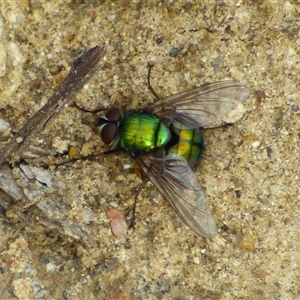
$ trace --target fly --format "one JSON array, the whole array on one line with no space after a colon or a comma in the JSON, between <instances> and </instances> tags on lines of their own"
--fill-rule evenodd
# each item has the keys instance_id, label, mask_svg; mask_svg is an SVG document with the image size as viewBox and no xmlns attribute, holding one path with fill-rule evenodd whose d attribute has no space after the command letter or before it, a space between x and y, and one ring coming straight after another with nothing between
<instances>
[{"instance_id":1,"label":"fly","mask_svg":"<svg viewBox=\"0 0 300 300\"><path fill-rule=\"evenodd\" d=\"M115 107L108 110L105 115L98 118L97 125L103 143L110 146L109 152L121 149L129 152L145 175L154 185L161 194L166 198L182 220L196 235L211 238L217 235L217 228L209 208L200 183L192 168L201 157L204 149L204 143L201 129L219 120L237 107L238 104L249 97L249 89L243 84L232 81L224 81L208 84L161 99L157 97L150 84L150 70L147 84L156 97L156 101L148 105L141 111L125 111Z\"/></svg>"},{"instance_id":2,"label":"fly","mask_svg":"<svg viewBox=\"0 0 300 300\"><path fill-rule=\"evenodd\" d=\"M201 129L219 120L235 108L239 103L248 98L250 90L243 84L231 81L222 81L205 85L191 90L172 95L164 99L159 99L150 85L150 71L148 81L149 88L156 97L156 101L148 105L141 111L124 111L118 108L112 108L103 116L98 119L98 126L103 143L110 146L111 151L121 149L130 153L146 176L170 203L173 208L186 225L196 234L204 237L211 238L217 235L217 228L210 211L199 181L192 169L196 162L201 158L204 148L204 143ZM0 150L0 166L12 155L20 156L33 138L41 132L48 122L59 114L72 95L81 88L94 73L98 69L104 65L103 58L106 48L97 46L85 52L82 56L75 60L67 77L47 103L32 116L15 135L10 142Z\"/></svg>"}]
</instances>

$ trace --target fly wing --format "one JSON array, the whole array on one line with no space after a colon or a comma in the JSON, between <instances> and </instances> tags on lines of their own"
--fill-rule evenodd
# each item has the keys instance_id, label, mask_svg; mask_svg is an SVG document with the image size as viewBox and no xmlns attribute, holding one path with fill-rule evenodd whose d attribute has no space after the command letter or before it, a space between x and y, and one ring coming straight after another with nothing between
<instances>
[{"instance_id":1,"label":"fly wing","mask_svg":"<svg viewBox=\"0 0 300 300\"><path fill-rule=\"evenodd\" d=\"M248 98L250 93L249 89L243 84L232 81L222 81L214 83L206 84L191 90L179 93L157 101L147 106L146 110L156 115L162 119L167 119L171 123L186 125L190 128L200 128L216 121L230 112L242 101Z\"/></svg>"},{"instance_id":2,"label":"fly wing","mask_svg":"<svg viewBox=\"0 0 300 300\"><path fill-rule=\"evenodd\" d=\"M188 227L196 234L207 238L211 238L217 235L217 228L208 206L200 184L196 176L184 158L174 154L169 154L162 159L150 157L151 156L136 157L136 161L140 167L159 191L170 203L173 208Z\"/></svg>"}]
</instances>

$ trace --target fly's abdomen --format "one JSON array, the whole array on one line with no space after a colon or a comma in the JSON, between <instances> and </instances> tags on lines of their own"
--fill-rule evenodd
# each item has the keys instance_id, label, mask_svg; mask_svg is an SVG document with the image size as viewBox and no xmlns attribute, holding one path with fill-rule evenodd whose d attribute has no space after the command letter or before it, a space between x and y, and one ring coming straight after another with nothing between
<instances>
[{"instance_id":1,"label":"fly's abdomen","mask_svg":"<svg viewBox=\"0 0 300 300\"><path fill-rule=\"evenodd\" d=\"M173 132L177 135L179 139L177 143L168 150L168 154L172 153L173 154L177 154L185 158L191 167L195 165L197 161L201 158L204 150L204 143L202 134L200 133L198 129L179 129L173 126Z\"/></svg>"},{"instance_id":2,"label":"fly's abdomen","mask_svg":"<svg viewBox=\"0 0 300 300\"><path fill-rule=\"evenodd\" d=\"M122 123L122 130L120 142L120 146L124 149L130 151L138 151L149 152L155 149L163 147L167 144L171 137L170 130L153 115L144 113L127 113Z\"/></svg>"}]
</instances>

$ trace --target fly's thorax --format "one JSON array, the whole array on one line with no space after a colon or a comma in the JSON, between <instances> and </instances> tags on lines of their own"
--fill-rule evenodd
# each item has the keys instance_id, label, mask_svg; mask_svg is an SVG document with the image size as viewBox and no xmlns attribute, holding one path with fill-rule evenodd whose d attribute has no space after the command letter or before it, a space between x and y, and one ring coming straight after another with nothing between
<instances>
[{"instance_id":1,"label":"fly's thorax","mask_svg":"<svg viewBox=\"0 0 300 300\"><path fill-rule=\"evenodd\" d=\"M190 166L193 167L199 160L202 157L204 149L204 143L203 136L199 130L200 129L194 129L184 128L180 129L172 125L171 129L172 133L178 141L177 143L172 145L168 150L167 148L167 154L176 154L181 156L186 159Z\"/></svg>"},{"instance_id":2,"label":"fly's thorax","mask_svg":"<svg viewBox=\"0 0 300 300\"><path fill-rule=\"evenodd\" d=\"M122 127L120 141L120 146L124 149L130 151L141 151L147 153L156 149L162 148L170 141L171 135L169 128L160 121L157 117L151 114L147 113L131 112L127 112L124 117L121 127Z\"/></svg>"},{"instance_id":3,"label":"fly's thorax","mask_svg":"<svg viewBox=\"0 0 300 300\"><path fill-rule=\"evenodd\" d=\"M114 149L119 142L120 138L120 129L124 115L123 111L121 109L117 108L113 108L109 110L108 110L105 115L98 118L96 124L98 130L100 134L101 140L102 140L104 144L112 146L110 147Z\"/></svg>"}]
</instances>

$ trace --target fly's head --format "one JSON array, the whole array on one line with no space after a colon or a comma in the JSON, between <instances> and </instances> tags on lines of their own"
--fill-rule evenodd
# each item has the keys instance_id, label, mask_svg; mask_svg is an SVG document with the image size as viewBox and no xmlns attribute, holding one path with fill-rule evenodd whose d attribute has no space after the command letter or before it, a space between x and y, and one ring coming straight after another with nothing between
<instances>
[{"instance_id":1,"label":"fly's head","mask_svg":"<svg viewBox=\"0 0 300 300\"><path fill-rule=\"evenodd\" d=\"M120 139L120 129L121 123L124 117L123 111L121 109L117 108L111 108L111 109L107 111L105 115L98 118L96 122L96 125L99 132L102 141L105 145L109 145L113 150L118 144Z\"/></svg>"}]
</instances>

